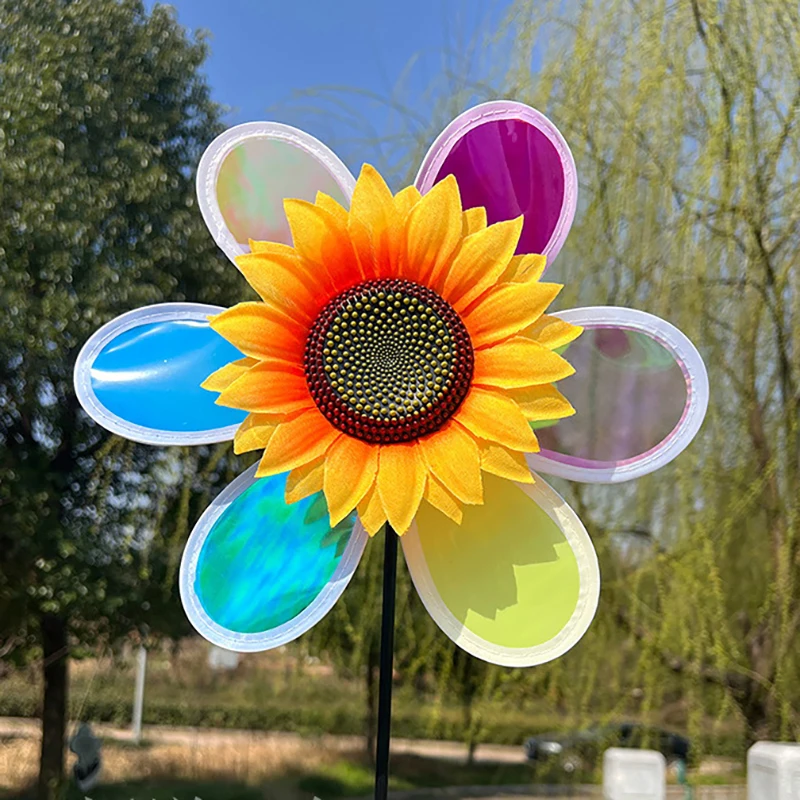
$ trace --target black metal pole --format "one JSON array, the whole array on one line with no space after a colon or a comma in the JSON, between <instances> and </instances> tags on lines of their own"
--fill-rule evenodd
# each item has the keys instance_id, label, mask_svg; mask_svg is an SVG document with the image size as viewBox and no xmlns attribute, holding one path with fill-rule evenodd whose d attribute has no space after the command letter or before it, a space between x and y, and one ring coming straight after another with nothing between
<instances>
[{"instance_id":1,"label":"black metal pole","mask_svg":"<svg viewBox=\"0 0 800 800\"><path fill-rule=\"evenodd\" d=\"M387 800L388 790L393 661L396 585L397 545L398 536L388 522L384 529L385 543L383 573L383 593L379 671L378 711L377 730L376 758L375 800Z\"/></svg>"}]
</instances>

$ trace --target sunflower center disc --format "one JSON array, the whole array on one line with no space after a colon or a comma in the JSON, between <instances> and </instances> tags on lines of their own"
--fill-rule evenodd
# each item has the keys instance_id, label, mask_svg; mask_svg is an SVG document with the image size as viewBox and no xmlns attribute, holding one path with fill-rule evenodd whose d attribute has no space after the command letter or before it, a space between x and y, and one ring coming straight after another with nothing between
<instances>
[{"instance_id":1,"label":"sunflower center disc","mask_svg":"<svg viewBox=\"0 0 800 800\"><path fill-rule=\"evenodd\" d=\"M351 436L373 443L394 443L414 440L438 429L455 413L467 394L473 374L474 358L471 342L464 324L453 308L433 290L410 281L389 279L369 281L355 286L330 301L314 322L307 341L304 360L305 375L311 395L320 410L334 426Z\"/></svg>"}]
</instances>

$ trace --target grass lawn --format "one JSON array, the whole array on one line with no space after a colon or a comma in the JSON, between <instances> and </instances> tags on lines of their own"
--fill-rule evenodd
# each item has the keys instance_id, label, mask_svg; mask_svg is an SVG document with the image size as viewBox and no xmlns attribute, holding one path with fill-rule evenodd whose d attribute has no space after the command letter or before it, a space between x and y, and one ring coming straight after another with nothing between
<instances>
[{"instance_id":1,"label":"grass lawn","mask_svg":"<svg viewBox=\"0 0 800 800\"><path fill-rule=\"evenodd\" d=\"M132 780L104 783L89 793L90 800L308 800L313 796L329 800L369 796L374 789L374 773L368 764L357 758L344 758L318 767L296 771L290 769L265 781L250 783L221 780L158 779ZM389 790L398 791L449 786L487 786L524 785L542 780L543 776L536 776L528 765L496 765L478 764L471 767L417 756L401 755L392 759ZM744 773L725 777L698 776L691 780L693 786L744 783ZM5 792L0 787L0 800L32 800L33 794L25 791ZM87 800L84 795L72 785L63 800ZM592 782L592 776L575 776L574 783Z\"/></svg>"},{"instance_id":2,"label":"grass lawn","mask_svg":"<svg viewBox=\"0 0 800 800\"><path fill-rule=\"evenodd\" d=\"M209 800L299 800L317 796L325 799L363 796L372 793L375 773L365 760L354 755L300 768L286 767L265 780L245 781L157 778L108 781L88 793L91 800ZM400 755L392 759L390 787L394 791L433 787L467 785L505 785L530 783L533 772L525 765L495 765L481 764L469 766L409 755ZM0 789L1 800L29 800L31 793L25 790L9 791ZM64 800L84 800L84 796L72 785Z\"/></svg>"},{"instance_id":3,"label":"grass lawn","mask_svg":"<svg viewBox=\"0 0 800 800\"><path fill-rule=\"evenodd\" d=\"M221 782L164 781L131 781L98 786L88 794L92 800L262 800L267 796L274 797L271 793L267 795L264 789L240 784ZM12 793L3 793L0 789L0 800L31 800L34 796L34 792ZM86 795L71 785L63 800L85 800Z\"/></svg>"},{"instance_id":4,"label":"grass lawn","mask_svg":"<svg viewBox=\"0 0 800 800\"><path fill-rule=\"evenodd\" d=\"M93 800L309 800L314 796L328 800L368 796L373 790L374 772L361 751L343 750L321 740L268 739L254 735L234 738L205 734L185 742L147 742L137 745L107 738L103 750L102 785L87 794ZM398 753L391 759L390 790L397 791L450 786L496 786L564 783L577 784L598 782L599 772L566 774L557 762L536 768L524 763L500 764L482 762L470 765L448 759ZM31 800L29 788L35 781L39 740L31 736L0 739L0 800ZM743 783L742 769L722 775L693 775L692 786ZM73 786L63 800L86 800Z\"/></svg>"},{"instance_id":5,"label":"grass lawn","mask_svg":"<svg viewBox=\"0 0 800 800\"><path fill-rule=\"evenodd\" d=\"M308 800L315 795L326 800L367 795L373 790L374 772L362 750L332 741L265 737L257 734L233 736L199 734L178 740L146 741L139 745L107 738L103 746L102 785L88 793L91 800L167 800L184 798L204 800L266 797L290 800ZM542 781L527 764L497 764L482 762L470 766L451 759L398 752L392 756L390 786L394 790L460 785L497 785L524 784ZM0 738L0 799L21 800L30 796L29 789L37 779L39 736L21 735ZM68 754L66 762L70 771L75 758ZM84 800L73 792L64 800Z\"/></svg>"},{"instance_id":6,"label":"grass lawn","mask_svg":"<svg viewBox=\"0 0 800 800\"><path fill-rule=\"evenodd\" d=\"M526 764L509 765L477 764L470 766L411 755L399 755L392 759L389 786L395 791L449 786L520 785L532 782L533 772ZM370 793L374 786L374 773L371 767L362 761L342 760L321 768L301 778L297 783L300 790L322 798L362 796Z\"/></svg>"}]
</instances>

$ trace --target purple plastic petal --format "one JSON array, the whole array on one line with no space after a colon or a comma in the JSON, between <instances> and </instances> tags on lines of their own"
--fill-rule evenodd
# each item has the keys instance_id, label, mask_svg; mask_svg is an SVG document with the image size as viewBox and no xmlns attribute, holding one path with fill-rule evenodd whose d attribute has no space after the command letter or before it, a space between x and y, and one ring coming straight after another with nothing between
<instances>
[{"instance_id":1,"label":"purple plastic petal","mask_svg":"<svg viewBox=\"0 0 800 800\"><path fill-rule=\"evenodd\" d=\"M582 336L566 350L565 356L576 369L576 374L563 382L562 391L567 394L577 413L554 426L539 431L539 440L543 452L556 458L573 459L591 466L591 462L625 462L652 451L673 432L682 418L687 404L687 385L682 366L666 348L645 332L599 327L586 329Z\"/></svg>"},{"instance_id":2,"label":"purple plastic petal","mask_svg":"<svg viewBox=\"0 0 800 800\"><path fill-rule=\"evenodd\" d=\"M489 224L524 215L525 221L516 253L541 253L547 255L549 264L561 249L573 220L577 199L577 178L573 158L566 143L554 125L538 111L520 103L501 101L480 105L457 117L436 140L423 161L416 183L423 194L448 175L453 174L458 182L464 208L485 206Z\"/></svg>"},{"instance_id":3,"label":"purple plastic petal","mask_svg":"<svg viewBox=\"0 0 800 800\"><path fill-rule=\"evenodd\" d=\"M559 312L558 316L585 329L583 334L565 349L564 356L576 368L576 373L558 385L575 408L577 414L550 425L536 426L541 452L528 457L532 468L572 480L603 483L630 480L653 471L670 462L688 445L699 430L708 404L708 379L702 359L693 344L676 328L658 317L628 308L596 307Z\"/></svg>"}]
</instances>

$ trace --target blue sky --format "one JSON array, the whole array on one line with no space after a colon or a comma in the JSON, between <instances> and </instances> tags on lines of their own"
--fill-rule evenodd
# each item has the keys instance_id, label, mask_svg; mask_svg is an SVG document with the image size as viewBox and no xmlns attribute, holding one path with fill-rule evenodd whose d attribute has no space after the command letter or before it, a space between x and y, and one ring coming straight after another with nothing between
<instances>
[{"instance_id":1,"label":"blue sky","mask_svg":"<svg viewBox=\"0 0 800 800\"><path fill-rule=\"evenodd\" d=\"M494 30L510 4L508 0L277 0L171 0L180 22L189 30L206 29L210 34L211 55L205 67L215 100L233 108L225 120L230 124L251 120L276 119L298 125L297 108L290 103L292 92L328 84L389 96L411 59L416 60L405 81L406 96L422 112L424 90L441 72L443 55L464 50L464 45L485 30ZM348 94L368 124L382 134L387 115L377 106ZM339 123L329 120L310 121L305 127L322 138L345 134ZM326 130L313 130L314 125L326 126ZM148 9L154 5L153 0L147 0Z\"/></svg>"}]
</instances>

